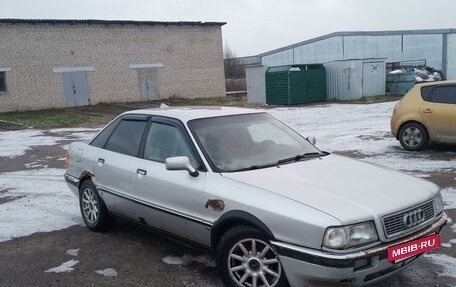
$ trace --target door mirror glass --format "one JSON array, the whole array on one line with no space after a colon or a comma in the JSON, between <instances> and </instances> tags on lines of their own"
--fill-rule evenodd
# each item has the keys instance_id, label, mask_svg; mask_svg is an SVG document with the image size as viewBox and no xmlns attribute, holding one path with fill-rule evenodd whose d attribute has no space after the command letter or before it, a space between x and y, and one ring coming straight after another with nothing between
<instances>
[{"instance_id":1,"label":"door mirror glass","mask_svg":"<svg viewBox=\"0 0 456 287\"><path fill-rule=\"evenodd\" d=\"M198 176L198 171L192 166L188 157L186 156L178 156L176 157L172 157L166 158L165 165L166 163L166 169L169 170L184 170L188 171L189 174L194 177Z\"/></svg>"}]
</instances>

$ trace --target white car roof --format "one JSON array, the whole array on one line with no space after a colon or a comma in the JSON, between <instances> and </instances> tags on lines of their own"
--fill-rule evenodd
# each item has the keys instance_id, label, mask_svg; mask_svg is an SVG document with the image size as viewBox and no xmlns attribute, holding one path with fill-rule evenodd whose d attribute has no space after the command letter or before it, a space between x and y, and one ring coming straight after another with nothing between
<instances>
[{"instance_id":1,"label":"white car roof","mask_svg":"<svg viewBox=\"0 0 456 287\"><path fill-rule=\"evenodd\" d=\"M260 110L244 108L236 107L214 106L180 106L178 107L152 108L150 109L134 110L123 113L126 114L145 114L168 117L175 118L180 120L185 123L191 120L196 119L223 116L242 114L258 113L263 111Z\"/></svg>"}]
</instances>

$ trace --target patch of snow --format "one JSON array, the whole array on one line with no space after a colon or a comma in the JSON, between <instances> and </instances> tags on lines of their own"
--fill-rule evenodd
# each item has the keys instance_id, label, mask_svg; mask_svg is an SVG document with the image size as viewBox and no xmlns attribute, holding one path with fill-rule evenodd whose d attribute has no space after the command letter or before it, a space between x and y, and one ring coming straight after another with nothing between
<instances>
[{"instance_id":1,"label":"patch of snow","mask_svg":"<svg viewBox=\"0 0 456 287\"><path fill-rule=\"evenodd\" d=\"M80 249L68 249L66 253L66 254L72 256L76 256L74 257L78 256Z\"/></svg>"},{"instance_id":2,"label":"patch of snow","mask_svg":"<svg viewBox=\"0 0 456 287\"><path fill-rule=\"evenodd\" d=\"M101 129L99 128L87 128L81 127L83 128L62 128L50 129L49 132L54 133L68 133L85 132L90 132L95 133L99 131Z\"/></svg>"},{"instance_id":3,"label":"patch of snow","mask_svg":"<svg viewBox=\"0 0 456 287\"><path fill-rule=\"evenodd\" d=\"M456 239L450 239L448 243L441 243L441 246L449 248L453 247L451 246L456 244Z\"/></svg>"},{"instance_id":4,"label":"patch of snow","mask_svg":"<svg viewBox=\"0 0 456 287\"><path fill-rule=\"evenodd\" d=\"M453 232L455 232L456 234L456 224L452 224L450 228L452 231Z\"/></svg>"},{"instance_id":5,"label":"patch of snow","mask_svg":"<svg viewBox=\"0 0 456 287\"><path fill-rule=\"evenodd\" d=\"M108 277L117 277L118 275L117 271L115 269L111 268L106 268L108 269L98 270L94 271L98 274Z\"/></svg>"},{"instance_id":6,"label":"patch of snow","mask_svg":"<svg viewBox=\"0 0 456 287\"><path fill-rule=\"evenodd\" d=\"M48 132L60 134L66 134L63 136L73 137L77 138L79 140L84 141L92 139L100 130L100 128L61 128L57 129L52 129Z\"/></svg>"},{"instance_id":7,"label":"patch of snow","mask_svg":"<svg viewBox=\"0 0 456 287\"><path fill-rule=\"evenodd\" d=\"M362 159L366 161L375 163L389 167L397 170L408 171L416 171L418 170L422 172L447 172L452 170L456 167L454 161L434 160L429 159L426 155L414 155L414 157L410 157L409 155L400 153L393 153L389 152L389 153L368 157Z\"/></svg>"},{"instance_id":8,"label":"patch of snow","mask_svg":"<svg viewBox=\"0 0 456 287\"><path fill-rule=\"evenodd\" d=\"M45 232L62 229L66 228L70 226L83 223L80 213L78 204L78 200L70 191L63 177L64 169L41 169L37 170L29 170L14 172L0 173L0 190L9 190L0 196L18 197L18 199L6 202L0 205L0 242L10 240L16 237L25 236L38 232Z\"/></svg>"},{"instance_id":9,"label":"patch of snow","mask_svg":"<svg viewBox=\"0 0 456 287\"><path fill-rule=\"evenodd\" d=\"M447 277L456 278L456 258L443 254L438 254L434 253L432 254L425 254L424 257L429 259L442 267L442 272L438 272L438 275Z\"/></svg>"},{"instance_id":10,"label":"patch of snow","mask_svg":"<svg viewBox=\"0 0 456 287\"><path fill-rule=\"evenodd\" d=\"M443 198L445 209L456 209L456 189L454 188L445 188L447 189L443 189L441 192Z\"/></svg>"},{"instance_id":11,"label":"patch of snow","mask_svg":"<svg viewBox=\"0 0 456 287\"><path fill-rule=\"evenodd\" d=\"M163 262L170 265L187 265L193 263L200 263L208 267L215 267L215 261L211 256L205 255L197 256L193 256L186 254L184 256L180 257L168 256L162 259Z\"/></svg>"},{"instance_id":12,"label":"patch of snow","mask_svg":"<svg viewBox=\"0 0 456 287\"><path fill-rule=\"evenodd\" d=\"M31 129L26 130L12 131L0 132L0 157L6 157L13 158L18 157L25 154L27 150L31 149L34 146L43 146L56 145L58 140L63 140L63 138L48 136L44 136L43 131Z\"/></svg>"},{"instance_id":13,"label":"patch of snow","mask_svg":"<svg viewBox=\"0 0 456 287\"><path fill-rule=\"evenodd\" d=\"M170 265L184 265L186 264L184 260L180 257L168 256L164 258L163 257L162 261L167 264Z\"/></svg>"},{"instance_id":14,"label":"patch of snow","mask_svg":"<svg viewBox=\"0 0 456 287\"><path fill-rule=\"evenodd\" d=\"M414 176L424 178L429 178L432 176L428 174L413 174Z\"/></svg>"},{"instance_id":15,"label":"patch of snow","mask_svg":"<svg viewBox=\"0 0 456 287\"><path fill-rule=\"evenodd\" d=\"M317 138L317 144L322 150L333 151L348 151L357 150L366 155L378 154L390 150L391 146L397 145L397 141L391 136L385 138L385 134L390 135L389 127L390 125L389 121L396 101L371 105L347 104L338 104L320 105L305 107L281 108L271 109L265 110L269 113L294 129L306 137L313 136Z\"/></svg>"},{"instance_id":16,"label":"patch of snow","mask_svg":"<svg viewBox=\"0 0 456 287\"><path fill-rule=\"evenodd\" d=\"M71 260L66 262L65 262L59 266L46 270L45 272L49 273L50 272L61 273L66 272L70 272L74 270L74 266L80 262L75 260Z\"/></svg>"},{"instance_id":17,"label":"patch of snow","mask_svg":"<svg viewBox=\"0 0 456 287\"><path fill-rule=\"evenodd\" d=\"M33 162L31 163L27 163L23 165L27 168L31 168L40 167L43 166L37 162Z\"/></svg>"}]
</instances>

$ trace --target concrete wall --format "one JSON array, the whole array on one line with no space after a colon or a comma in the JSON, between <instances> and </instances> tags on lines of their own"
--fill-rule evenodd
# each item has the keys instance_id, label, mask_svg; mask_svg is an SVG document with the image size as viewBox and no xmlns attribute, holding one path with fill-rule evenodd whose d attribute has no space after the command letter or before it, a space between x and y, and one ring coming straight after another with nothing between
<instances>
[{"instance_id":1,"label":"concrete wall","mask_svg":"<svg viewBox=\"0 0 456 287\"><path fill-rule=\"evenodd\" d=\"M8 86L8 92L0 94L0 112L65 107L65 101L62 74L53 72L53 68L64 67L93 67L94 71L87 74L91 103L123 101L141 101L138 75L138 70L129 68L131 64L145 64L162 63L164 68L158 68L158 98L179 97L200 97L225 96L225 89L222 38L220 25L207 26L189 25L152 25L86 24L20 24L0 23L0 69L12 69L6 73Z\"/></svg>"}]
</instances>

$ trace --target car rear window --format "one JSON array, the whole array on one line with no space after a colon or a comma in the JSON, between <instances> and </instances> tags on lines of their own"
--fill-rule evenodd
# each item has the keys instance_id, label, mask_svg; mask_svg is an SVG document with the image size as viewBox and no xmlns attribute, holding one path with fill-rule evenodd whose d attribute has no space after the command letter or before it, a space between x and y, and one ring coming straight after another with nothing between
<instances>
[{"instance_id":1,"label":"car rear window","mask_svg":"<svg viewBox=\"0 0 456 287\"><path fill-rule=\"evenodd\" d=\"M118 125L112 134L107 143L105 148L112 151L132 156L138 156L141 142L144 131L148 121L136 120L122 120Z\"/></svg>"},{"instance_id":2,"label":"car rear window","mask_svg":"<svg viewBox=\"0 0 456 287\"><path fill-rule=\"evenodd\" d=\"M454 85L433 85L431 86L426 86L421 88L421 94L424 101L439 103L456 104L456 86Z\"/></svg>"},{"instance_id":3,"label":"car rear window","mask_svg":"<svg viewBox=\"0 0 456 287\"><path fill-rule=\"evenodd\" d=\"M432 102L441 103L456 104L456 86L437 86L432 90L431 95L431 100Z\"/></svg>"}]
</instances>

